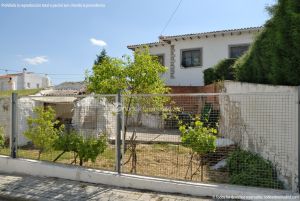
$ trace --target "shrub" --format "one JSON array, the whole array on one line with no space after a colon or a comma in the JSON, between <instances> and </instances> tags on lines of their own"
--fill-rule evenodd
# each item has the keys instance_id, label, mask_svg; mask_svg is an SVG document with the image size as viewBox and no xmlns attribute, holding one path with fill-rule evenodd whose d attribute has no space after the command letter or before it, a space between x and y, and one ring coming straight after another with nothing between
<instances>
[{"instance_id":1,"label":"shrub","mask_svg":"<svg viewBox=\"0 0 300 201\"><path fill-rule=\"evenodd\" d=\"M107 142L105 134L98 138L88 137L84 137L75 131L71 131L70 133L63 133L59 136L54 145L54 149L62 151L62 153L58 155L54 161L54 162L60 158L64 153L69 152L74 152L76 155L74 159L75 164L76 162L76 158L79 157L79 162L80 166L82 166L84 162L88 162L90 160L95 163L97 156L104 152L107 147Z\"/></svg>"},{"instance_id":2,"label":"shrub","mask_svg":"<svg viewBox=\"0 0 300 201\"><path fill-rule=\"evenodd\" d=\"M222 60L212 68L206 69L204 72L204 81L206 85L209 84L210 84L216 81L223 80L232 80L234 79L234 75L233 66L236 59L232 58L228 59L226 59Z\"/></svg>"},{"instance_id":3,"label":"shrub","mask_svg":"<svg viewBox=\"0 0 300 201\"><path fill-rule=\"evenodd\" d=\"M182 125L179 129L182 135L181 134L181 139L182 145L186 147L191 149L191 156L188 167L185 177L187 177L187 174L190 168L191 172L191 180L195 174L196 175L201 166L201 181L203 181L203 167L204 165L203 156L211 152L215 152L216 148L216 138L215 134L217 133L217 130L213 128L209 128L204 126L204 123L196 119L193 125L185 126L187 125ZM195 172L192 172L193 161L194 155L197 155L200 160L198 162L198 167Z\"/></svg>"},{"instance_id":4,"label":"shrub","mask_svg":"<svg viewBox=\"0 0 300 201\"><path fill-rule=\"evenodd\" d=\"M28 129L24 132L24 136L33 142L34 146L39 150L38 159L40 159L41 152L52 149L54 143L58 137L59 133L63 132L64 126L65 125L59 125L60 123L59 121L55 120L55 115L56 117L55 111L50 107L45 108L41 106L42 107L35 107L33 111L35 112L36 117L28 117L27 119Z\"/></svg>"},{"instance_id":5,"label":"shrub","mask_svg":"<svg viewBox=\"0 0 300 201\"><path fill-rule=\"evenodd\" d=\"M205 70L204 71L204 81L205 85L211 84L217 80L214 68L209 68Z\"/></svg>"},{"instance_id":6,"label":"shrub","mask_svg":"<svg viewBox=\"0 0 300 201\"><path fill-rule=\"evenodd\" d=\"M270 161L264 159L260 156L258 154L254 154L248 151L241 150L237 150L231 153L227 161L227 166L229 171L230 179L230 183L235 184L250 186L278 188L283 188L282 184L277 178L276 172L272 165Z\"/></svg>"}]
</instances>

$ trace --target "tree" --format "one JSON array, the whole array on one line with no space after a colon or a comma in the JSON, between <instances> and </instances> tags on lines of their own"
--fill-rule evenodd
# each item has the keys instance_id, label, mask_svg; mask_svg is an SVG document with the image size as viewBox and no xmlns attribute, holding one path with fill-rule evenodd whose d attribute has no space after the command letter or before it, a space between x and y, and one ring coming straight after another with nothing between
<instances>
[{"instance_id":1,"label":"tree","mask_svg":"<svg viewBox=\"0 0 300 201\"><path fill-rule=\"evenodd\" d=\"M102 63L104 59L108 58L105 48L104 50L103 48L99 55L96 55L97 57L95 61L94 60L94 65L98 65Z\"/></svg>"},{"instance_id":2,"label":"tree","mask_svg":"<svg viewBox=\"0 0 300 201\"><path fill-rule=\"evenodd\" d=\"M147 47L134 51L134 61L129 56L125 56L121 59L106 57L101 62L101 63L94 66L92 74L87 77L88 87L89 91L101 94L116 94L119 90L123 90L126 94L134 94L147 93L145 94L157 93L162 94L168 92L169 89L165 87L164 81L161 79L160 75L165 72L166 72L167 68L163 66L149 53L149 49Z\"/></svg>"},{"instance_id":3,"label":"tree","mask_svg":"<svg viewBox=\"0 0 300 201\"><path fill-rule=\"evenodd\" d=\"M213 128L205 127L203 122L202 122L196 118L195 123L189 126L183 125L181 125L179 129L182 135L181 136L182 145L191 149L191 155L187 171L186 172L186 178L189 170L190 168L190 178L192 179L194 175L196 175L200 168L201 168L201 181L203 181L203 168L204 164L203 157L207 154L216 150L216 136L217 130ZM196 155L199 159L198 164L196 171L192 172L193 160Z\"/></svg>"},{"instance_id":4,"label":"tree","mask_svg":"<svg viewBox=\"0 0 300 201\"><path fill-rule=\"evenodd\" d=\"M39 150L38 159L39 160L42 152L52 149L54 143L59 136L59 135L64 129L64 125L60 125L59 121L55 120L55 111L50 107L45 108L43 107L35 107L33 111L34 111L36 117L28 117L27 119L28 129L24 132L24 136L26 137L33 142L34 146Z\"/></svg>"},{"instance_id":5,"label":"tree","mask_svg":"<svg viewBox=\"0 0 300 201\"><path fill-rule=\"evenodd\" d=\"M163 108L166 103L169 102L169 98L156 96L148 97L135 96L135 94L164 94L169 92L169 88L165 86L164 82L161 78L161 74L166 73L167 68L161 65L157 59L153 59L153 56L149 52L149 48L146 47L135 50L133 59L128 56L126 56L121 59L107 57L98 65L94 66L92 74L87 77L88 87L89 91L101 94L116 94L121 90L124 95L125 130L124 133L126 134L128 126L128 120L129 116L137 116L135 124L137 126L143 112L149 112L149 107L156 109L156 111ZM132 147L128 149L131 151L130 159L136 160L135 148ZM133 132L130 145L135 146L134 139L135 132ZM133 165L131 171L136 173L135 165ZM136 164L136 161L133 161L132 164Z\"/></svg>"},{"instance_id":6,"label":"tree","mask_svg":"<svg viewBox=\"0 0 300 201\"><path fill-rule=\"evenodd\" d=\"M97 156L104 152L107 147L107 143L106 136L102 134L99 138L85 137L84 137L75 131L71 131L70 133L61 133L54 144L54 148L63 152L57 156L54 160L54 162L58 160L64 153L69 152L74 152L74 161L71 162L76 164L76 160L78 156L79 158L79 165L82 166L84 162L88 162L90 160L95 163Z\"/></svg>"},{"instance_id":7,"label":"tree","mask_svg":"<svg viewBox=\"0 0 300 201\"><path fill-rule=\"evenodd\" d=\"M267 21L262 32L250 48L248 52L237 61L234 66L236 79L240 81L256 83L282 85L300 85L300 44L300 1L290 0L278 0L278 4L273 7L268 9L272 15L271 20Z\"/></svg>"}]
</instances>

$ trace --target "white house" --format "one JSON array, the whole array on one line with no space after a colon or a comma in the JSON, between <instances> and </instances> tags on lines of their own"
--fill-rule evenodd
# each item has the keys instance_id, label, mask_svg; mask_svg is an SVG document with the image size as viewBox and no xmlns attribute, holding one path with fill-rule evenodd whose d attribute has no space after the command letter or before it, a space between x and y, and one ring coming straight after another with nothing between
<instances>
[{"instance_id":1,"label":"white house","mask_svg":"<svg viewBox=\"0 0 300 201\"><path fill-rule=\"evenodd\" d=\"M171 87L192 87L190 86L198 87L204 85L203 71L208 68L212 67L221 60L227 58L236 58L243 54L249 47L258 33L262 30L262 27L250 27L252 28L247 28L228 30L200 33L169 36L160 36L158 42L133 45L129 45L128 48L132 50L146 46L148 46L151 54L158 56L161 63L169 69L163 76L166 81L166 85Z\"/></svg>"},{"instance_id":2,"label":"white house","mask_svg":"<svg viewBox=\"0 0 300 201\"><path fill-rule=\"evenodd\" d=\"M13 90L31 89L42 88L46 88L50 86L51 86L51 84L50 79L46 76L41 75L28 72L27 72L25 68L22 73L0 75L0 91Z\"/></svg>"}]
</instances>

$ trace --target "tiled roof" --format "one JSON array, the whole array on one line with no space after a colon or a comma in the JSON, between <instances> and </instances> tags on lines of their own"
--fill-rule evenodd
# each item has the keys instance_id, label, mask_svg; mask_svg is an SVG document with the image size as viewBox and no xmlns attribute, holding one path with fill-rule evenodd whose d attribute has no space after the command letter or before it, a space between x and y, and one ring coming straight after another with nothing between
<instances>
[{"instance_id":1,"label":"tiled roof","mask_svg":"<svg viewBox=\"0 0 300 201\"><path fill-rule=\"evenodd\" d=\"M151 47L152 46L164 45L168 43L166 43L162 41L163 42L157 42L145 43L133 45L128 45L127 48L130 49L134 49L138 47L147 46Z\"/></svg>"},{"instance_id":2,"label":"tiled roof","mask_svg":"<svg viewBox=\"0 0 300 201\"><path fill-rule=\"evenodd\" d=\"M0 75L0 79L3 78L11 78L13 76L7 75Z\"/></svg>"},{"instance_id":3,"label":"tiled roof","mask_svg":"<svg viewBox=\"0 0 300 201\"><path fill-rule=\"evenodd\" d=\"M258 31L262 29L262 27L247 27L249 28L232 29L218 31L204 32L200 33L184 34L180 35L166 36L160 36L160 38L161 40L170 39L186 37L193 37L209 35L218 34L232 33L241 32L254 31Z\"/></svg>"},{"instance_id":4,"label":"tiled roof","mask_svg":"<svg viewBox=\"0 0 300 201\"><path fill-rule=\"evenodd\" d=\"M199 37L215 35L219 34L234 33L244 32L255 31L259 31L264 27L247 27L249 28L232 29L216 31L207 32L197 33L186 34L167 36L160 36L159 38L159 42L147 43L132 45L127 46L128 49L133 49L133 50L138 47L145 46L154 46L163 45L167 44L168 41L173 39L182 38Z\"/></svg>"}]
</instances>

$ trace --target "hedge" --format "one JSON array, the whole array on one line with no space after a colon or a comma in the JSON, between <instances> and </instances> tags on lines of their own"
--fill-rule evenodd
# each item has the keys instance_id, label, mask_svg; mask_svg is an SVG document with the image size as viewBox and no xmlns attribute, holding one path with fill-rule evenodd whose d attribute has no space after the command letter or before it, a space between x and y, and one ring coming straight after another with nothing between
<instances>
[{"instance_id":1,"label":"hedge","mask_svg":"<svg viewBox=\"0 0 300 201\"><path fill-rule=\"evenodd\" d=\"M206 69L204 72L204 81L205 85L207 85L220 80L232 80L234 79L234 75L233 66L236 59L232 58L233 59L226 59L222 60L212 68Z\"/></svg>"},{"instance_id":2,"label":"hedge","mask_svg":"<svg viewBox=\"0 0 300 201\"><path fill-rule=\"evenodd\" d=\"M235 76L236 80L244 82L248 82L265 84L284 85L292 85L296 86L300 85L300 8L300 0L278 0L278 4L268 9L273 17L265 23L264 30L259 35L249 50L245 55L238 59L234 66Z\"/></svg>"}]
</instances>

